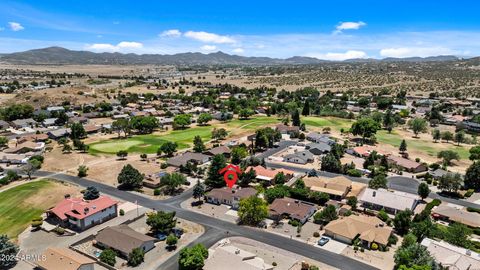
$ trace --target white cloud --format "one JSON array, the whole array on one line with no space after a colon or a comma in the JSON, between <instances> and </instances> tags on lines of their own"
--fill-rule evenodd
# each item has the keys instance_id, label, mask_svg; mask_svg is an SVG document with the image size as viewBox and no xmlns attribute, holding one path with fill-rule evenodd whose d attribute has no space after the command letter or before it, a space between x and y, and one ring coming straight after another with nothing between
<instances>
[{"instance_id":1,"label":"white cloud","mask_svg":"<svg viewBox=\"0 0 480 270\"><path fill-rule=\"evenodd\" d=\"M8 22L9 26L12 31L20 31L25 29L20 23L16 22Z\"/></svg>"},{"instance_id":2,"label":"white cloud","mask_svg":"<svg viewBox=\"0 0 480 270\"><path fill-rule=\"evenodd\" d=\"M169 29L171 30L166 30L162 32L159 36L162 37L180 37L182 33L177 29Z\"/></svg>"},{"instance_id":3,"label":"white cloud","mask_svg":"<svg viewBox=\"0 0 480 270\"><path fill-rule=\"evenodd\" d=\"M115 45L107 43L99 43L88 45L85 48L88 50L90 50L102 52L113 52L126 51L130 51L143 48L143 44L138 42L131 42L123 41Z\"/></svg>"},{"instance_id":4,"label":"white cloud","mask_svg":"<svg viewBox=\"0 0 480 270\"><path fill-rule=\"evenodd\" d=\"M183 35L188 38L189 38L206 43L228 44L229 44L237 42L236 41L236 40L228 36L224 36L213 33L210 33L202 31L197 32L193 31L188 31Z\"/></svg>"},{"instance_id":5,"label":"white cloud","mask_svg":"<svg viewBox=\"0 0 480 270\"><path fill-rule=\"evenodd\" d=\"M448 48L440 47L396 47L394 48L387 48L379 50L382 57L396 57L394 58L412 57L417 56L422 57L442 55L452 55L459 54L459 52L452 50Z\"/></svg>"},{"instance_id":6,"label":"white cloud","mask_svg":"<svg viewBox=\"0 0 480 270\"><path fill-rule=\"evenodd\" d=\"M318 58L319 59L337 61L341 61L351 59L363 58L367 58L367 54L363 51L353 50L349 50L343 53L333 52L329 52L325 54L317 54L319 53L307 54L306 56Z\"/></svg>"},{"instance_id":7,"label":"white cloud","mask_svg":"<svg viewBox=\"0 0 480 270\"><path fill-rule=\"evenodd\" d=\"M367 23L360 21L356 22L342 22L337 25L335 30L334 33L340 33L344 30L357 30L362 27L367 25L365 24Z\"/></svg>"},{"instance_id":8,"label":"white cloud","mask_svg":"<svg viewBox=\"0 0 480 270\"><path fill-rule=\"evenodd\" d=\"M117 45L118 48L125 48L138 49L143 47L143 44L138 42L131 42L123 41L118 44Z\"/></svg>"},{"instance_id":9,"label":"white cloud","mask_svg":"<svg viewBox=\"0 0 480 270\"><path fill-rule=\"evenodd\" d=\"M242 48L236 48L231 51L234 53L238 54L242 54L246 51Z\"/></svg>"},{"instance_id":10,"label":"white cloud","mask_svg":"<svg viewBox=\"0 0 480 270\"><path fill-rule=\"evenodd\" d=\"M199 48L203 51L213 51L217 49L217 47L213 45L205 45Z\"/></svg>"}]
</instances>

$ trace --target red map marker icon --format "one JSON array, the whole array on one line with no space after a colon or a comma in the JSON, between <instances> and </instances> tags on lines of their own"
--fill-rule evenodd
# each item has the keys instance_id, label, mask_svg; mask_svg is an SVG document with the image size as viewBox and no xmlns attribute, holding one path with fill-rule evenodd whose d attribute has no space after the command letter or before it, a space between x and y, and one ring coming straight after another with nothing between
<instances>
[{"instance_id":1,"label":"red map marker icon","mask_svg":"<svg viewBox=\"0 0 480 270\"><path fill-rule=\"evenodd\" d=\"M229 164L218 173L223 174L223 176L224 180L229 188L232 188L235 184L238 179L238 174L241 173L239 166Z\"/></svg>"}]
</instances>

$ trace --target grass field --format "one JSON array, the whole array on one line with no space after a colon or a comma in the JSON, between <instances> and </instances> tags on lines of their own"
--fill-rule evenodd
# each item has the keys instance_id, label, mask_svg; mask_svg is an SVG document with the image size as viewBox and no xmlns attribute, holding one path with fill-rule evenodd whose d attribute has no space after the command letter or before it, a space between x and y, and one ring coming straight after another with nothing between
<instances>
[{"instance_id":1,"label":"grass field","mask_svg":"<svg viewBox=\"0 0 480 270\"><path fill-rule=\"evenodd\" d=\"M308 117L302 117L300 121L304 122L307 128L307 130L309 126L314 127L329 127L338 131L340 131L342 128L346 130L350 128L353 122L353 120L340 118L332 117L314 117L310 116Z\"/></svg>"},{"instance_id":2,"label":"grass field","mask_svg":"<svg viewBox=\"0 0 480 270\"><path fill-rule=\"evenodd\" d=\"M198 126L182 130L175 130L169 131L163 135L138 135L125 139L110 139L97 142L90 144L89 153L94 154L102 153L109 154L114 154L120 150L125 150L131 153L145 153L149 154L156 153L157 149L164 143L168 141L177 142L179 150L190 147L193 143L194 137L198 135L205 141L210 140L212 130L216 127L224 127L230 132L230 136L236 134L236 131L242 132L246 130L253 130L267 125L274 124L279 122L275 117L256 117L248 120L241 120L235 119L229 122L225 123L216 124L208 126Z\"/></svg>"},{"instance_id":3,"label":"grass field","mask_svg":"<svg viewBox=\"0 0 480 270\"><path fill-rule=\"evenodd\" d=\"M47 180L38 181L27 183L7 190L0 193L0 234L6 234L11 238L15 238L30 225L32 219L41 215L46 210L52 206L57 200L63 198L61 194L53 194L55 188L61 185ZM40 196L37 194L43 194Z\"/></svg>"},{"instance_id":4,"label":"grass field","mask_svg":"<svg viewBox=\"0 0 480 270\"><path fill-rule=\"evenodd\" d=\"M379 143L389 144L396 147L399 147L402 140L405 139L406 142L409 149L413 149L424 152L431 156L436 157L439 151L444 150L451 150L455 151L459 154L461 159L469 159L469 151L466 147L449 144L439 143L434 143L432 140L418 139L410 137L403 137L394 131L389 134L386 130L382 130L377 132L376 137Z\"/></svg>"}]
</instances>

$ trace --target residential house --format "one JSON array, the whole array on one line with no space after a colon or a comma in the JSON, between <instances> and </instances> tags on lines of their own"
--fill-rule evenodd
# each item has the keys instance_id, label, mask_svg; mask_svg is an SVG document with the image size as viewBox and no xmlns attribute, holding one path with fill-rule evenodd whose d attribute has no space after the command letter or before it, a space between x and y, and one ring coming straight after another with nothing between
<instances>
[{"instance_id":1,"label":"residential house","mask_svg":"<svg viewBox=\"0 0 480 270\"><path fill-rule=\"evenodd\" d=\"M196 153L187 151L187 152L178 155L167 160L167 164L170 166L178 167L182 166L186 166L188 162L193 162L197 164L197 165L201 165L208 162L209 161L211 157L207 155L200 153Z\"/></svg>"},{"instance_id":2,"label":"residential house","mask_svg":"<svg viewBox=\"0 0 480 270\"><path fill-rule=\"evenodd\" d=\"M9 128L10 126L11 125L7 122L2 120L0 120L0 130L5 130Z\"/></svg>"},{"instance_id":3,"label":"residential house","mask_svg":"<svg viewBox=\"0 0 480 270\"><path fill-rule=\"evenodd\" d=\"M307 140L316 143L325 143L331 145L332 145L336 143L332 138L331 140L330 135L326 134L321 134L317 132L310 132L306 137Z\"/></svg>"},{"instance_id":4,"label":"residential house","mask_svg":"<svg viewBox=\"0 0 480 270\"><path fill-rule=\"evenodd\" d=\"M127 258L129 254L133 249L138 248L145 252L149 251L155 247L156 238L151 237L138 232L133 229L127 225L122 224L117 226L107 227L98 232L95 238L97 245L98 245L104 248L109 248L117 251L120 255Z\"/></svg>"},{"instance_id":5,"label":"residential house","mask_svg":"<svg viewBox=\"0 0 480 270\"><path fill-rule=\"evenodd\" d=\"M294 172L290 170L284 169L267 169L260 165L256 165L258 166L250 166L245 169L245 172L249 172L250 170L254 170L256 175L256 179L260 181L268 182L272 182L277 174L282 172L285 176L287 181L293 177L294 176Z\"/></svg>"},{"instance_id":6,"label":"residential house","mask_svg":"<svg viewBox=\"0 0 480 270\"><path fill-rule=\"evenodd\" d=\"M219 155L219 154L223 155L227 157L229 157L231 153L231 149L229 147L225 146L217 146L219 147L215 147L206 151L205 154L212 156Z\"/></svg>"},{"instance_id":7,"label":"residential house","mask_svg":"<svg viewBox=\"0 0 480 270\"><path fill-rule=\"evenodd\" d=\"M424 164L411 160L402 157L391 155L387 156L387 160L390 166L395 166L412 173L418 173L423 172L428 170L427 166Z\"/></svg>"},{"instance_id":8,"label":"residential house","mask_svg":"<svg viewBox=\"0 0 480 270\"><path fill-rule=\"evenodd\" d=\"M41 152L43 151L45 147L45 143L43 142L38 142L26 141L22 143L17 143L15 147L11 148L8 148L2 151L5 153L10 154L18 154L30 152Z\"/></svg>"},{"instance_id":9,"label":"residential house","mask_svg":"<svg viewBox=\"0 0 480 270\"><path fill-rule=\"evenodd\" d=\"M317 208L314 204L290 198L284 197L286 198L279 198L275 199L269 207L269 216L273 219L277 219L287 217L291 219L296 220L303 224L316 212Z\"/></svg>"},{"instance_id":10,"label":"residential house","mask_svg":"<svg viewBox=\"0 0 480 270\"><path fill-rule=\"evenodd\" d=\"M13 164L26 164L31 156L24 154L8 154L1 152L0 153L0 163Z\"/></svg>"},{"instance_id":11,"label":"residential house","mask_svg":"<svg viewBox=\"0 0 480 270\"><path fill-rule=\"evenodd\" d=\"M101 131L102 127L100 126L93 125L89 124L91 125L85 125L83 126L86 133L89 134L97 133L97 132Z\"/></svg>"},{"instance_id":12,"label":"residential house","mask_svg":"<svg viewBox=\"0 0 480 270\"><path fill-rule=\"evenodd\" d=\"M55 126L56 124L56 122L57 118L46 118L42 123L42 124L44 127L48 127Z\"/></svg>"},{"instance_id":13,"label":"residential house","mask_svg":"<svg viewBox=\"0 0 480 270\"><path fill-rule=\"evenodd\" d=\"M284 157L284 161L292 163L301 164L306 164L314 161L314 156L310 151L306 150L302 151L300 151L290 154L285 155Z\"/></svg>"},{"instance_id":14,"label":"residential house","mask_svg":"<svg viewBox=\"0 0 480 270\"><path fill-rule=\"evenodd\" d=\"M299 132L300 130L298 126L288 126L283 124L279 124L276 126L276 130L282 134L287 134L291 135Z\"/></svg>"},{"instance_id":15,"label":"residential house","mask_svg":"<svg viewBox=\"0 0 480 270\"><path fill-rule=\"evenodd\" d=\"M428 238L424 238L421 243L421 245L425 246L430 254L434 257L437 262L441 264L444 268L448 269L457 270L467 270L480 269L480 254L464 248L452 245L444 241L438 241Z\"/></svg>"},{"instance_id":16,"label":"residential house","mask_svg":"<svg viewBox=\"0 0 480 270\"><path fill-rule=\"evenodd\" d=\"M302 179L307 187L312 191L322 192L329 194L331 199L341 200L349 196L357 196L365 188L365 184L359 183L354 182L344 176L338 176L333 178L323 177L306 177Z\"/></svg>"},{"instance_id":17,"label":"residential house","mask_svg":"<svg viewBox=\"0 0 480 270\"><path fill-rule=\"evenodd\" d=\"M362 206L369 209L378 210L385 209L386 212L393 214L403 210L408 209L413 211L418 204L420 200L419 196L412 194L403 192L395 191L389 191L385 189L376 189L366 188L359 197L359 201Z\"/></svg>"},{"instance_id":18,"label":"residential house","mask_svg":"<svg viewBox=\"0 0 480 270\"><path fill-rule=\"evenodd\" d=\"M467 128L468 131L476 133L480 133L480 123L478 123L471 121L467 120L462 122L462 125Z\"/></svg>"},{"instance_id":19,"label":"residential house","mask_svg":"<svg viewBox=\"0 0 480 270\"><path fill-rule=\"evenodd\" d=\"M331 145L327 143L321 142L317 143L311 143L307 144L305 148L313 154L316 155L322 155L330 152L331 150Z\"/></svg>"},{"instance_id":20,"label":"residential house","mask_svg":"<svg viewBox=\"0 0 480 270\"><path fill-rule=\"evenodd\" d=\"M273 270L274 266L267 264L263 259L258 257L253 253L248 252L237 247L232 245L227 245L225 246L220 246L215 249L209 250L209 254L208 258L205 262L203 269L208 270L220 270L231 269L254 270Z\"/></svg>"},{"instance_id":21,"label":"residential house","mask_svg":"<svg viewBox=\"0 0 480 270\"><path fill-rule=\"evenodd\" d=\"M61 129L51 130L53 131L48 131L47 134L49 137L50 138L56 140L61 138L64 137L68 136L70 133L70 129L68 128L59 128Z\"/></svg>"},{"instance_id":22,"label":"residential house","mask_svg":"<svg viewBox=\"0 0 480 270\"><path fill-rule=\"evenodd\" d=\"M349 244L352 244L354 240L358 238L364 246L369 248L373 242L374 243L385 246L388 245L388 240L392 232L392 228L386 226L386 224L376 217L363 215L359 216L355 215L351 215L330 222L324 227L325 231L324 235L328 236L335 240Z\"/></svg>"},{"instance_id":23,"label":"residential house","mask_svg":"<svg viewBox=\"0 0 480 270\"><path fill-rule=\"evenodd\" d=\"M454 207L442 204L432 209L432 217L435 219L439 219L448 222L455 222L463 224L473 228L480 228L480 214L473 212L469 212L458 208L461 207Z\"/></svg>"},{"instance_id":24,"label":"residential house","mask_svg":"<svg viewBox=\"0 0 480 270\"><path fill-rule=\"evenodd\" d=\"M167 174L167 172L163 171L161 171L156 173L147 175L146 176L142 182L143 186L154 189L160 187L160 184L161 178Z\"/></svg>"},{"instance_id":25,"label":"residential house","mask_svg":"<svg viewBox=\"0 0 480 270\"><path fill-rule=\"evenodd\" d=\"M11 122L13 127L17 128L18 129L23 128L30 127L36 124L37 123L34 119L30 118L26 119L18 119Z\"/></svg>"},{"instance_id":26,"label":"residential house","mask_svg":"<svg viewBox=\"0 0 480 270\"><path fill-rule=\"evenodd\" d=\"M233 118L233 113L229 112L217 112L212 115L212 117L216 120L221 121L225 121Z\"/></svg>"},{"instance_id":27,"label":"residential house","mask_svg":"<svg viewBox=\"0 0 480 270\"><path fill-rule=\"evenodd\" d=\"M366 145L364 145L362 146L355 147L346 151L349 154L354 155L360 157L368 157L373 151L377 152L377 154L385 156L392 154L380 148L372 146Z\"/></svg>"},{"instance_id":28,"label":"residential house","mask_svg":"<svg viewBox=\"0 0 480 270\"><path fill-rule=\"evenodd\" d=\"M218 188L210 190L205 196L205 200L210 203L219 205L222 204L228 205L232 207L232 209L238 209L240 200L246 198L257 195L257 191L253 188L248 187L246 188L231 189L229 188Z\"/></svg>"},{"instance_id":29,"label":"residential house","mask_svg":"<svg viewBox=\"0 0 480 270\"><path fill-rule=\"evenodd\" d=\"M65 111L65 108L61 106L50 106L49 108L48 106L46 110L50 113L54 112L58 112Z\"/></svg>"},{"instance_id":30,"label":"residential house","mask_svg":"<svg viewBox=\"0 0 480 270\"><path fill-rule=\"evenodd\" d=\"M36 264L39 269L46 270L94 270L95 261L72 250L67 248L49 247L42 254L40 259L36 261Z\"/></svg>"},{"instance_id":31,"label":"residential house","mask_svg":"<svg viewBox=\"0 0 480 270\"><path fill-rule=\"evenodd\" d=\"M99 198L92 200L85 200L82 198L66 198L47 212L47 216L58 222L63 226L79 230L84 230L93 226L104 222L117 216L117 206L118 202L107 196L100 196Z\"/></svg>"},{"instance_id":32,"label":"residential house","mask_svg":"<svg viewBox=\"0 0 480 270\"><path fill-rule=\"evenodd\" d=\"M436 180L438 180L443 176L449 173L449 172L440 168L433 171L430 171L429 174Z\"/></svg>"}]
</instances>

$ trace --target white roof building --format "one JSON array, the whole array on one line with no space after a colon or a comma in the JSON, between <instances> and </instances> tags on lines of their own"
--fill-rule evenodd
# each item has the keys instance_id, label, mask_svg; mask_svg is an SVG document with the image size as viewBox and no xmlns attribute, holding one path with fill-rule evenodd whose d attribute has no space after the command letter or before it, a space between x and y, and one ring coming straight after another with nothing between
<instances>
[{"instance_id":1,"label":"white roof building","mask_svg":"<svg viewBox=\"0 0 480 270\"><path fill-rule=\"evenodd\" d=\"M402 211L406 209L414 210L419 201L419 197L416 195L408 193L396 191L389 191L385 189L379 189L377 190L369 188L366 188L362 194L360 195L359 200L363 206L367 207L371 206L371 207L379 210L384 207L386 211L394 214L399 211Z\"/></svg>"},{"instance_id":2,"label":"white roof building","mask_svg":"<svg viewBox=\"0 0 480 270\"><path fill-rule=\"evenodd\" d=\"M273 266L265 263L263 259L258 257L254 254L238 248L232 245L226 246L220 246L213 250L209 250L209 256L205 263L204 270L220 270L231 269L254 270L272 270L275 268Z\"/></svg>"},{"instance_id":3,"label":"white roof building","mask_svg":"<svg viewBox=\"0 0 480 270\"><path fill-rule=\"evenodd\" d=\"M480 269L480 254L476 253L464 248L455 246L450 244L443 241L438 241L426 238L420 243L427 248L427 249L437 262L441 263L443 267L446 267L451 270L463 270Z\"/></svg>"}]
</instances>

